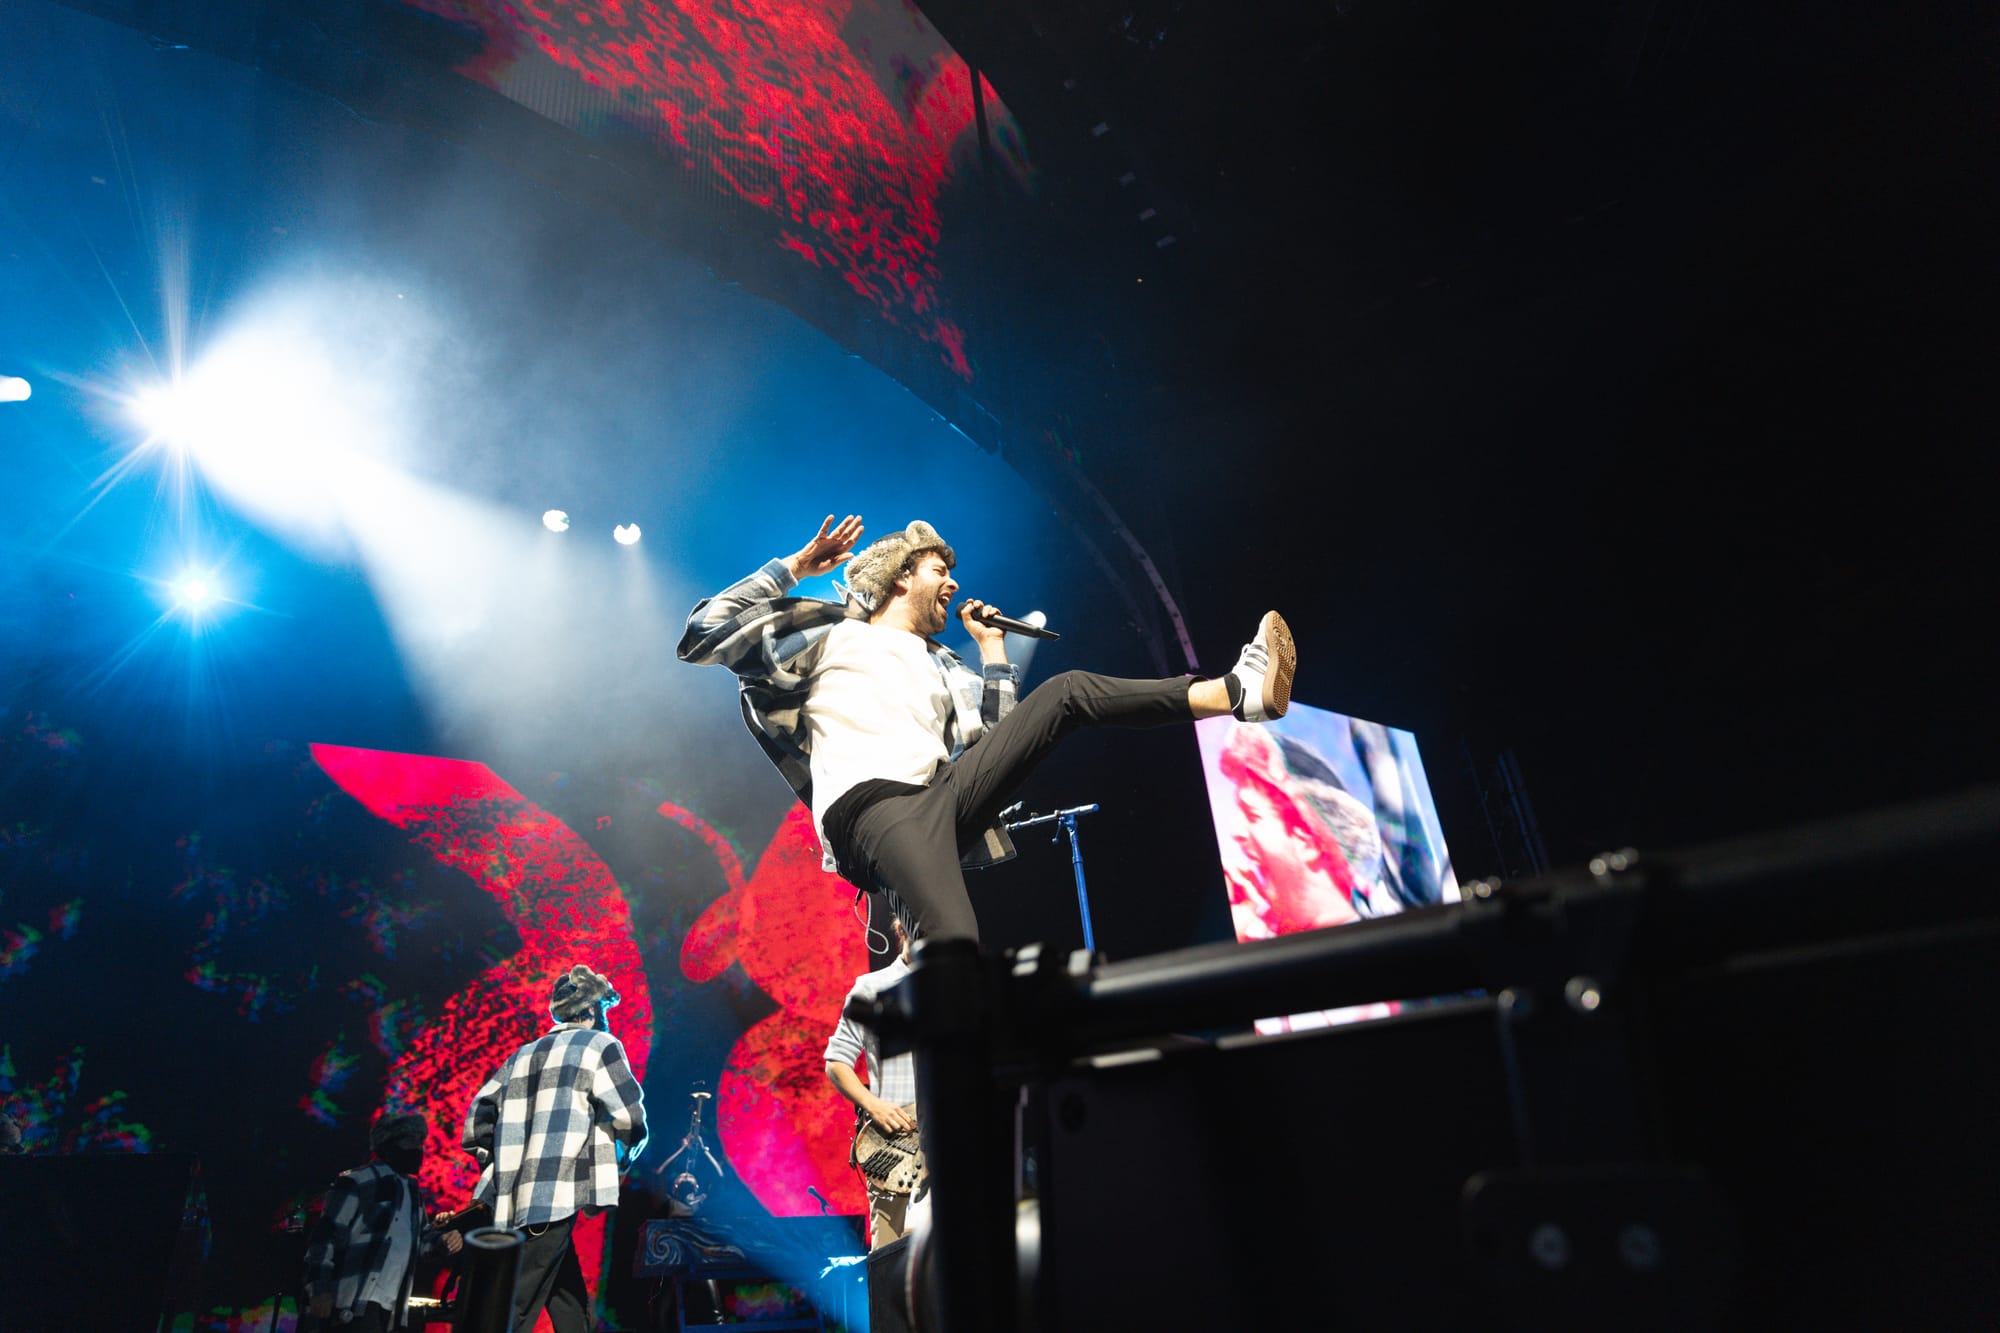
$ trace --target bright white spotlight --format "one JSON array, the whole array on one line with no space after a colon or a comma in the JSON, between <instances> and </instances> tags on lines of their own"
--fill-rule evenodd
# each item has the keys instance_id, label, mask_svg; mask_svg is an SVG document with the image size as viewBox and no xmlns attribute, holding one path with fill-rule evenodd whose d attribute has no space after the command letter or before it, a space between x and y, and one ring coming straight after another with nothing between
<instances>
[{"instance_id":1,"label":"bright white spotlight","mask_svg":"<svg viewBox=\"0 0 2000 1333\"><path fill-rule=\"evenodd\" d=\"M8 376L0 376L0 402L12 402L25 401L30 398L32 391L31 384L24 378Z\"/></svg>"},{"instance_id":2,"label":"bright white spotlight","mask_svg":"<svg viewBox=\"0 0 2000 1333\"><path fill-rule=\"evenodd\" d=\"M345 286L288 288L259 300L170 381L136 389L129 408L152 442L169 442L227 500L297 537L337 546L352 510L371 506L413 435L410 407L412 375L396 358L422 349L421 331L351 317L352 296Z\"/></svg>"},{"instance_id":3,"label":"bright white spotlight","mask_svg":"<svg viewBox=\"0 0 2000 1333\"><path fill-rule=\"evenodd\" d=\"M618 543L629 546L637 543L641 537L641 528L635 523L626 525L619 525L614 528L613 536Z\"/></svg>"},{"instance_id":4,"label":"bright white spotlight","mask_svg":"<svg viewBox=\"0 0 2000 1333\"><path fill-rule=\"evenodd\" d=\"M154 438L183 448L187 445L196 428L188 394L178 381L157 384L140 390L131 401L131 417Z\"/></svg>"},{"instance_id":5,"label":"bright white spotlight","mask_svg":"<svg viewBox=\"0 0 2000 1333\"><path fill-rule=\"evenodd\" d=\"M221 594L214 579L204 574L191 572L182 576L173 583L172 590L179 606L194 612L205 610L216 602Z\"/></svg>"},{"instance_id":6,"label":"bright white spotlight","mask_svg":"<svg viewBox=\"0 0 2000 1333\"><path fill-rule=\"evenodd\" d=\"M559 509L551 509L543 513L541 520L544 527L551 532L564 532L570 527L570 519L567 513Z\"/></svg>"},{"instance_id":7,"label":"bright white spotlight","mask_svg":"<svg viewBox=\"0 0 2000 1333\"><path fill-rule=\"evenodd\" d=\"M1040 610L1034 610L1029 612L1022 618L1025 622L1038 628L1044 628L1047 623L1047 614Z\"/></svg>"}]
</instances>

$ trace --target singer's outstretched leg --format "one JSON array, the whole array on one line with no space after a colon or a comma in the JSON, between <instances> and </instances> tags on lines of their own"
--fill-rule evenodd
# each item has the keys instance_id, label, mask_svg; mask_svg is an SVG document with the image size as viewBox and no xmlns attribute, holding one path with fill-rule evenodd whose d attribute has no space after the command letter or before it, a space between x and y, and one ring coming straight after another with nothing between
<instances>
[{"instance_id":1,"label":"singer's outstretched leg","mask_svg":"<svg viewBox=\"0 0 2000 1333\"><path fill-rule=\"evenodd\" d=\"M1190 680L1181 677L1142 682L1070 670L1039 685L933 782L950 792L958 841L974 839L1013 798L1020 785L1069 733L1086 726L1151 727L1191 722L1197 715L1190 703Z\"/></svg>"},{"instance_id":2,"label":"singer's outstretched leg","mask_svg":"<svg viewBox=\"0 0 2000 1333\"><path fill-rule=\"evenodd\" d=\"M929 785L872 801L850 823L829 821L828 834L839 838L840 858L862 884L890 890L916 939L978 938L978 929L960 866L961 854L981 836L1031 773L1071 732L1086 726L1152 727L1185 723L1229 711L1223 681L1133 680L1074 671L1055 676L1033 691L956 760L945 766Z\"/></svg>"}]
</instances>

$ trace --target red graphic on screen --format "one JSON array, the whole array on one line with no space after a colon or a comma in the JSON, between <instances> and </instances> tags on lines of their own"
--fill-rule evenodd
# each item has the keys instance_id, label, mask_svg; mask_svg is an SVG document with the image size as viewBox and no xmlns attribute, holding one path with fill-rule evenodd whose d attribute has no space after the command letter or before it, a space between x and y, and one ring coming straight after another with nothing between
<instances>
[{"instance_id":1,"label":"red graphic on screen","mask_svg":"<svg viewBox=\"0 0 2000 1333\"><path fill-rule=\"evenodd\" d=\"M614 115L653 137L683 165L778 219L781 244L808 264L835 272L886 320L926 341L957 376L972 379L963 330L942 311L936 255L940 232L939 202L955 146L974 123L971 72L911 4L882 0L403 0L406 4L479 29L483 51L460 72L583 133ZM1014 131L989 84L980 93L1010 140ZM553 87L543 58L570 76L568 87Z\"/></svg>"},{"instance_id":2,"label":"red graphic on screen","mask_svg":"<svg viewBox=\"0 0 2000 1333\"><path fill-rule=\"evenodd\" d=\"M853 979L868 968L863 931L851 912L852 887L824 870L809 811L799 804L788 813L748 880L728 842L684 808L668 803L659 812L708 839L730 887L691 928L682 945L682 970L694 982L710 981L736 962L781 1008L741 1035L731 1051L717 1089L717 1127L727 1156L748 1188L774 1216L817 1215L820 1206L805 1190L816 1184L839 1214L865 1213L865 1195L847 1161L853 1115L826 1078L823 1054Z\"/></svg>"},{"instance_id":3,"label":"red graphic on screen","mask_svg":"<svg viewBox=\"0 0 2000 1333\"><path fill-rule=\"evenodd\" d=\"M643 1083L653 1032L651 999L627 904L609 869L577 834L479 763L315 743L312 757L339 787L494 898L518 934L521 946L431 1013L390 1069L383 1106L424 1114L430 1122L421 1181L434 1198L455 1206L470 1197L478 1171L458 1143L463 1117L477 1089L516 1048L549 1030L548 1000L555 977L581 961L610 976L622 999L612 1018L636 1077ZM581 1222L574 1233L582 1267L593 1285L602 1270L603 1215Z\"/></svg>"}]
</instances>

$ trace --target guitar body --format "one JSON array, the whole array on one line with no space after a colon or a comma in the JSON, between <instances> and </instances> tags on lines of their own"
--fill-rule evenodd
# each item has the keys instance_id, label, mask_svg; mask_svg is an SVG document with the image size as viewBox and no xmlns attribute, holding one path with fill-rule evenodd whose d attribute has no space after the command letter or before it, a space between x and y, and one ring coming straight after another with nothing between
<instances>
[{"instance_id":1,"label":"guitar body","mask_svg":"<svg viewBox=\"0 0 2000 1333\"><path fill-rule=\"evenodd\" d=\"M885 1131L863 1113L858 1113L856 1131L850 1153L850 1164L858 1168L873 1188L899 1194L909 1194L921 1184L927 1173L918 1134L915 1130L893 1133ZM915 1105L900 1108L914 1116Z\"/></svg>"}]
</instances>

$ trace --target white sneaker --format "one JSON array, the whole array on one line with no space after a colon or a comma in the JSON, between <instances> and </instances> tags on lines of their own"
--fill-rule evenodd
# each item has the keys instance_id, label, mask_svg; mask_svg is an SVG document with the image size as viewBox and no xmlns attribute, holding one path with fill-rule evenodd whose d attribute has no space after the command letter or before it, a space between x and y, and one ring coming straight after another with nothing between
<instances>
[{"instance_id":1,"label":"white sneaker","mask_svg":"<svg viewBox=\"0 0 2000 1333\"><path fill-rule=\"evenodd\" d=\"M1242 689L1242 697L1233 714L1245 722L1263 722L1284 716L1288 708L1296 662L1295 646L1288 625L1275 610L1264 615L1252 640L1245 645L1233 671Z\"/></svg>"}]
</instances>

